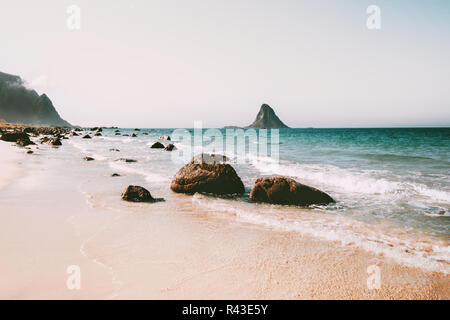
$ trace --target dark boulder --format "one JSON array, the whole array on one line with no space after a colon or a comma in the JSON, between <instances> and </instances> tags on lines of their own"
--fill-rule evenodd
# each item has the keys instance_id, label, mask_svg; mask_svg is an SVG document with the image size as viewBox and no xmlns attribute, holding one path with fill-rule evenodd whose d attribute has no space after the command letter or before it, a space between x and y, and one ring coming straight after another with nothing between
<instances>
[{"instance_id":1,"label":"dark boulder","mask_svg":"<svg viewBox=\"0 0 450 320\"><path fill-rule=\"evenodd\" d=\"M216 164L218 163L209 164L205 163L201 164L195 162L195 157L191 161L191 162L182 167L175 175L170 186L171 190L178 193L182 193L193 194L197 192L218 195L227 195L240 194L244 193L244 186L240 178L232 166L228 164Z\"/></svg>"},{"instance_id":2,"label":"dark boulder","mask_svg":"<svg viewBox=\"0 0 450 320\"><path fill-rule=\"evenodd\" d=\"M120 177L120 174L114 173L110 176L113 177Z\"/></svg>"},{"instance_id":3,"label":"dark boulder","mask_svg":"<svg viewBox=\"0 0 450 320\"><path fill-rule=\"evenodd\" d=\"M119 161L129 163L134 163L138 161L133 159L119 158L121 159L117 159L114 161Z\"/></svg>"},{"instance_id":4,"label":"dark boulder","mask_svg":"<svg viewBox=\"0 0 450 320\"><path fill-rule=\"evenodd\" d=\"M96 131L95 136L101 136L103 135L99 132L97 132Z\"/></svg>"},{"instance_id":5,"label":"dark boulder","mask_svg":"<svg viewBox=\"0 0 450 320\"><path fill-rule=\"evenodd\" d=\"M79 136L79 133L78 135L75 131L70 134L72 136Z\"/></svg>"},{"instance_id":6,"label":"dark boulder","mask_svg":"<svg viewBox=\"0 0 450 320\"><path fill-rule=\"evenodd\" d=\"M159 136L160 141L161 140L164 140L171 141L171 140L170 136L166 135L161 135L163 136Z\"/></svg>"},{"instance_id":7,"label":"dark boulder","mask_svg":"<svg viewBox=\"0 0 450 320\"><path fill-rule=\"evenodd\" d=\"M151 195L149 191L142 187L138 186L134 186L130 185L126 189L122 194L122 200L132 202L154 202L155 200Z\"/></svg>"},{"instance_id":8,"label":"dark boulder","mask_svg":"<svg viewBox=\"0 0 450 320\"><path fill-rule=\"evenodd\" d=\"M29 145L35 145L35 143L28 138L29 139L25 139L21 138L16 141L16 143L18 146L25 147Z\"/></svg>"},{"instance_id":9,"label":"dark boulder","mask_svg":"<svg viewBox=\"0 0 450 320\"><path fill-rule=\"evenodd\" d=\"M35 153L31 150L27 151L27 154L31 154Z\"/></svg>"},{"instance_id":10,"label":"dark boulder","mask_svg":"<svg viewBox=\"0 0 450 320\"><path fill-rule=\"evenodd\" d=\"M176 148L174 144L170 144L166 146L165 149L167 151L177 150L176 149Z\"/></svg>"},{"instance_id":11,"label":"dark boulder","mask_svg":"<svg viewBox=\"0 0 450 320\"><path fill-rule=\"evenodd\" d=\"M130 136L132 137L136 137L138 136L134 133Z\"/></svg>"},{"instance_id":12,"label":"dark boulder","mask_svg":"<svg viewBox=\"0 0 450 320\"><path fill-rule=\"evenodd\" d=\"M54 146L61 146L62 144L62 143L59 138L55 138L51 140L50 144Z\"/></svg>"},{"instance_id":13,"label":"dark boulder","mask_svg":"<svg viewBox=\"0 0 450 320\"><path fill-rule=\"evenodd\" d=\"M163 149L164 147L164 145L163 144L159 142L155 142L151 147L152 148L158 148Z\"/></svg>"},{"instance_id":14,"label":"dark boulder","mask_svg":"<svg viewBox=\"0 0 450 320\"><path fill-rule=\"evenodd\" d=\"M304 185L292 179L285 177L272 177L268 178L258 178L255 182L251 191L249 200L253 202L261 202L275 204L306 206L315 204L319 205L323 205L335 202L329 195L315 188Z\"/></svg>"},{"instance_id":15,"label":"dark boulder","mask_svg":"<svg viewBox=\"0 0 450 320\"><path fill-rule=\"evenodd\" d=\"M8 142L15 142L20 139L23 140L29 140L29 137L27 133L23 132L16 131L14 132L4 132L1 137L0 140L2 140Z\"/></svg>"},{"instance_id":16,"label":"dark boulder","mask_svg":"<svg viewBox=\"0 0 450 320\"><path fill-rule=\"evenodd\" d=\"M114 152L120 152L120 150L115 148L111 148L110 150L109 148L109 151Z\"/></svg>"},{"instance_id":17,"label":"dark boulder","mask_svg":"<svg viewBox=\"0 0 450 320\"><path fill-rule=\"evenodd\" d=\"M30 145L34 145L35 143L34 142L30 140L29 135L25 132L17 131L13 131L15 132L3 132L1 137L0 140L6 141L9 142L16 142L17 145L23 147Z\"/></svg>"},{"instance_id":18,"label":"dark boulder","mask_svg":"<svg viewBox=\"0 0 450 320\"><path fill-rule=\"evenodd\" d=\"M95 159L91 157L84 157L83 160L88 161L94 161Z\"/></svg>"},{"instance_id":19,"label":"dark boulder","mask_svg":"<svg viewBox=\"0 0 450 320\"><path fill-rule=\"evenodd\" d=\"M83 136L83 139L91 139L91 136L87 134L88 135Z\"/></svg>"}]
</instances>

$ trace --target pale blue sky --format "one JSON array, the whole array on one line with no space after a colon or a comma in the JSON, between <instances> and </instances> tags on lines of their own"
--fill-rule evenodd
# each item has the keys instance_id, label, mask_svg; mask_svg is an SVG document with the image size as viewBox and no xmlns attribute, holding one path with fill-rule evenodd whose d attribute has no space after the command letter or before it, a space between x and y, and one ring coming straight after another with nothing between
<instances>
[{"instance_id":1,"label":"pale blue sky","mask_svg":"<svg viewBox=\"0 0 450 320\"><path fill-rule=\"evenodd\" d=\"M112 125L134 127L192 127L194 120L202 120L204 126L247 125L252 122L262 103L270 103L284 122L293 127L349 127L450 125L450 1L379 0L311 1L218 0L104 1L66 0L14 1L0 0L0 71L20 75L39 91L48 94L63 117L73 124L88 125ZM371 3L381 7L381 30L368 30L366 26L366 9ZM81 9L81 31L71 31L66 27L67 7L76 3Z\"/></svg>"}]
</instances>

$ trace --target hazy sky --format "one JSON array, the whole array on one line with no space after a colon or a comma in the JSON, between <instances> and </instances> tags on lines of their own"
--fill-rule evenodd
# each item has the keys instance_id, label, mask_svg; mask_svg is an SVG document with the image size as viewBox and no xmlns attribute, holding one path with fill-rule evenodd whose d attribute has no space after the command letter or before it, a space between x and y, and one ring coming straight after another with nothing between
<instances>
[{"instance_id":1,"label":"hazy sky","mask_svg":"<svg viewBox=\"0 0 450 320\"><path fill-rule=\"evenodd\" d=\"M73 124L86 125L114 125L126 127L192 127L194 120L202 120L205 127L220 127L226 125L247 125L252 122L262 103L269 103L285 123L293 127L337 127L450 125L450 0L390 0L269 1L263 0L164 0L158 1L66 0L0 0L0 71L19 75L39 92L48 94L62 117ZM381 8L381 30L368 30L366 8L373 3ZM81 30L70 30L67 26L67 7L74 4L81 8Z\"/></svg>"}]
</instances>

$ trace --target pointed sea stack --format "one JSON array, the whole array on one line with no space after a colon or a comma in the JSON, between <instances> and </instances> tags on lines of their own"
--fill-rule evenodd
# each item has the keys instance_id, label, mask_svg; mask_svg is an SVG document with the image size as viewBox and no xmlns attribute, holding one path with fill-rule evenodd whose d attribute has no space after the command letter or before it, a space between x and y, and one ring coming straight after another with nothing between
<instances>
[{"instance_id":1,"label":"pointed sea stack","mask_svg":"<svg viewBox=\"0 0 450 320\"><path fill-rule=\"evenodd\" d=\"M264 129L281 128L290 128L282 122L275 113L273 109L267 104L263 104L261 107L259 112L255 120L248 128L260 128Z\"/></svg>"}]
</instances>

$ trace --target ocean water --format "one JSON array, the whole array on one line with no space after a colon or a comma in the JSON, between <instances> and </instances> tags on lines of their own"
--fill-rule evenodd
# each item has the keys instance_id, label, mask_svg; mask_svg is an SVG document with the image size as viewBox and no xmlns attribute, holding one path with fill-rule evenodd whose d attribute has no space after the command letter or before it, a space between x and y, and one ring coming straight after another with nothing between
<instances>
[{"instance_id":1,"label":"ocean water","mask_svg":"<svg viewBox=\"0 0 450 320\"><path fill-rule=\"evenodd\" d=\"M122 135L136 133L139 137L117 136L113 129L103 129L103 136L86 139L71 137L67 142L75 148L65 151L95 158L95 170L104 172L97 182L113 186L120 182L109 176L113 172L127 177L121 183L143 184L156 197L166 198L166 203L158 204L160 210L181 210L187 203L198 211L260 227L287 231L334 241L346 246L357 246L403 263L427 269L450 273L450 128L317 129L285 129L269 132L267 140L256 139L237 142L236 150L242 147L245 152L237 155L234 149L220 150L211 138L205 136L203 141L194 138L190 141L176 136L173 129L119 129ZM240 198L225 199L204 195L185 196L173 194L169 188L172 177L188 158L203 151L226 154L244 183L247 192ZM248 203L248 196L255 179L261 176L283 175L327 192L336 200L335 204L308 208ZM114 197L119 201L119 197L106 189L101 196L87 184L82 189L94 206L115 206ZM177 150L170 152L149 147L156 141L175 144ZM157 139L162 135L171 135L174 139L170 142ZM135 159L136 163L124 163L120 158ZM154 211L150 205L139 208L143 210ZM219 132L226 138L227 131L220 128ZM187 129L187 133L193 134L195 129ZM270 151L261 155L266 148ZM87 165L80 160L80 166Z\"/></svg>"}]
</instances>

